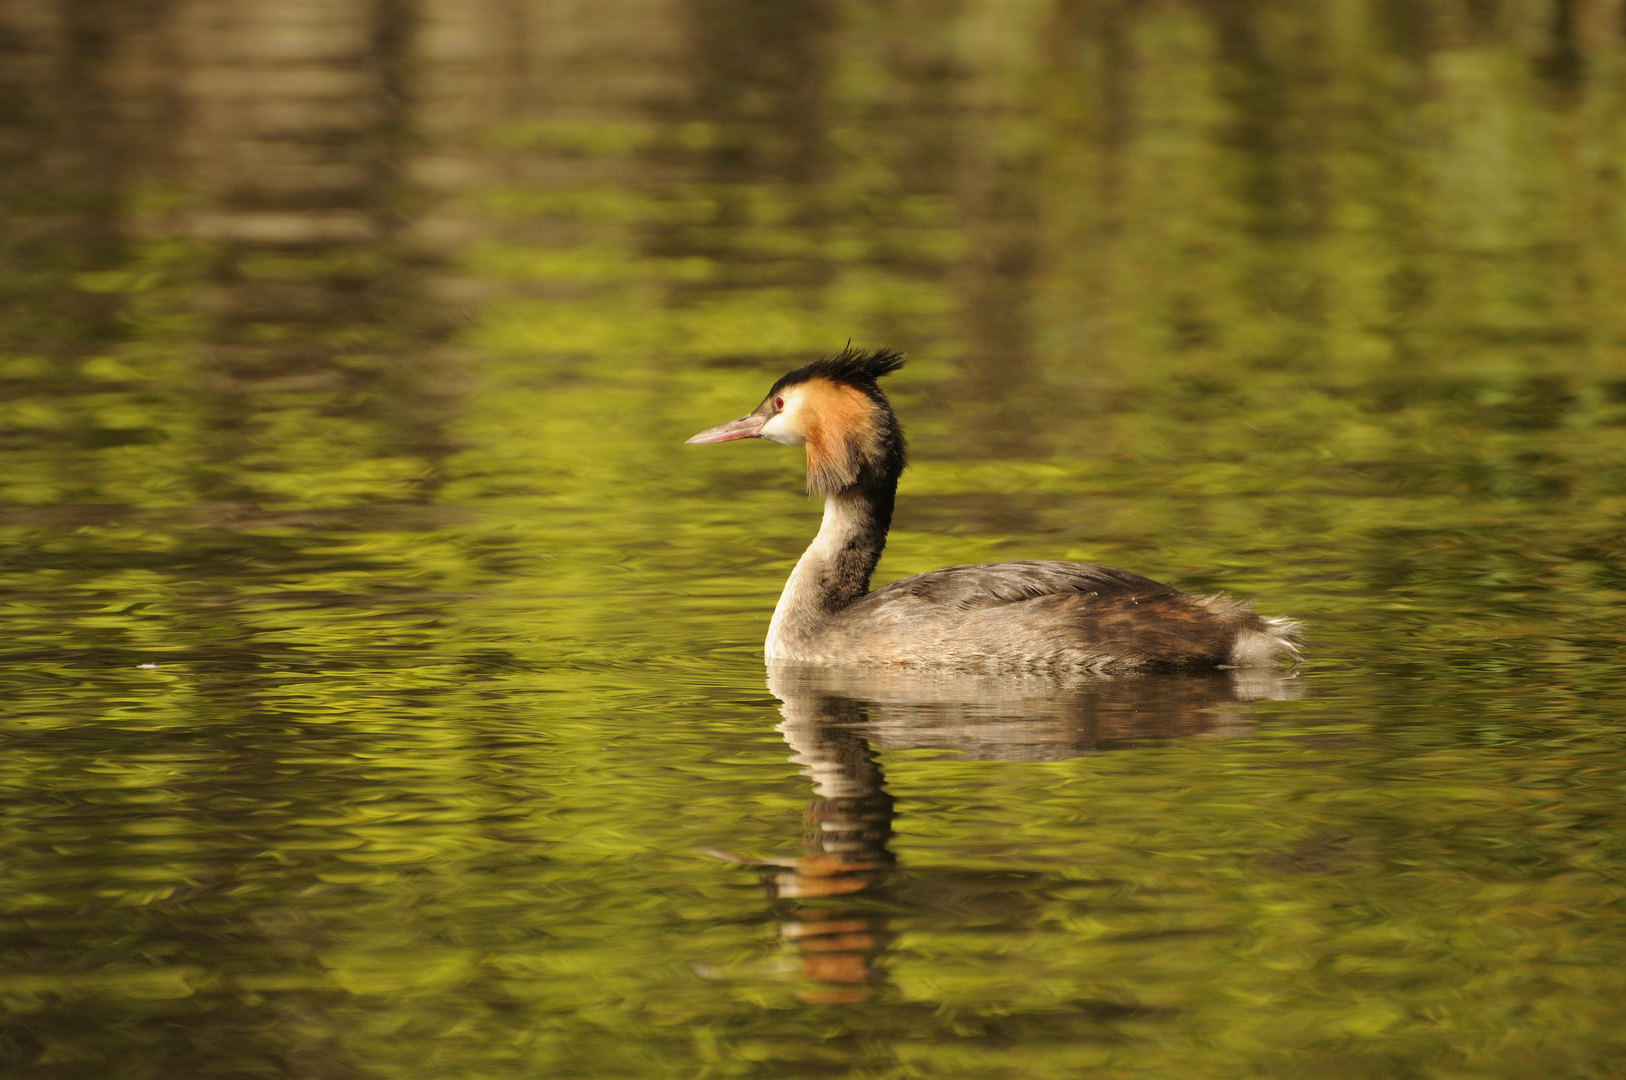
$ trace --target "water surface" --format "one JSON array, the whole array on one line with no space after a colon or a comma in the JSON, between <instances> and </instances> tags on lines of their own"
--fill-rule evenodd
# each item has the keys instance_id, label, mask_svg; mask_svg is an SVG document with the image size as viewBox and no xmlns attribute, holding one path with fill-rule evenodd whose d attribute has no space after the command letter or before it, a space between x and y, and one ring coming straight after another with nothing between
<instances>
[{"instance_id":1,"label":"water surface","mask_svg":"<svg viewBox=\"0 0 1626 1080\"><path fill-rule=\"evenodd\" d=\"M849 3L629 0L587 9L542 0L120 4L6 0L0 186L0 680L0 1005L6 1074L43 1077L1595 1077L1622 1076L1626 562L1626 143L1620 13L1607 3ZM1090 681L764 670L759 647L779 585L818 521L793 451L760 443L683 448L687 435L750 410L776 375L851 341L910 353L890 387L914 453L879 582L957 562L1017 558L1097 560L1306 620L1310 661L1295 672Z\"/></svg>"}]
</instances>

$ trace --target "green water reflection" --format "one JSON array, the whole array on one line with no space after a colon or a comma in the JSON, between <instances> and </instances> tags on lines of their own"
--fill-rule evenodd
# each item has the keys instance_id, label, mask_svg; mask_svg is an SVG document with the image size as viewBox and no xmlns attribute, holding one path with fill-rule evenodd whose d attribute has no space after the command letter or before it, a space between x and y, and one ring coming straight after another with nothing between
<instances>
[{"instance_id":1,"label":"green water reflection","mask_svg":"<svg viewBox=\"0 0 1626 1080\"><path fill-rule=\"evenodd\" d=\"M729 0L270 2L0 0L0 306L0 676L1 1060L9 1077L402 1077L1622 1076L1626 561L1626 119L1621 11L1601 0L906 3ZM910 352L892 390L914 447L880 581L957 562L1017 557L1100 560L1308 621L1311 662L1294 676L1054 683L764 672L759 647L780 583L817 523L788 450L684 451L685 436L756 401L774 375L851 339Z\"/></svg>"}]
</instances>

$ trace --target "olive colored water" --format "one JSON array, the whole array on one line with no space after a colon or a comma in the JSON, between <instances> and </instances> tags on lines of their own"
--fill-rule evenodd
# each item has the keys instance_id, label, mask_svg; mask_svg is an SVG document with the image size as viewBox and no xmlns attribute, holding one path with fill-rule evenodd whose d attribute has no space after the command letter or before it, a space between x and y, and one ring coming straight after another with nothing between
<instances>
[{"instance_id":1,"label":"olive colored water","mask_svg":"<svg viewBox=\"0 0 1626 1080\"><path fill-rule=\"evenodd\" d=\"M1626 1075L1626 191L1621 12L1606 2L1113 4L604 3L105 4L7 0L1 438L0 1060L12 1077L1601 1077ZM1306 620L1309 661L1294 674L1096 681L764 672L759 645L781 581L817 524L794 451L759 443L683 448L686 435L750 410L774 376L850 339L911 353L890 387L914 448L880 581L954 562L1030 557L1097 560Z\"/></svg>"}]
</instances>

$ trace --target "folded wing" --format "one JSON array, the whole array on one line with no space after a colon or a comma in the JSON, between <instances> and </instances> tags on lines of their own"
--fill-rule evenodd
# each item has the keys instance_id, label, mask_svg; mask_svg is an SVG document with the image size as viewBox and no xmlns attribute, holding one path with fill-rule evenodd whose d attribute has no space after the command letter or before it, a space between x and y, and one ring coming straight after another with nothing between
<instances>
[{"instance_id":1,"label":"folded wing","mask_svg":"<svg viewBox=\"0 0 1626 1080\"><path fill-rule=\"evenodd\" d=\"M895 581L831 615L824 627L830 658L875 658L913 664L996 665L1012 655L1024 657L1026 666L1108 671L1271 664L1278 656L1291 655L1297 632L1289 623L1262 619L1245 604L1219 597L1190 595L1153 580L1118 569L1093 564L1029 561L955 566Z\"/></svg>"},{"instance_id":2,"label":"folded wing","mask_svg":"<svg viewBox=\"0 0 1626 1080\"><path fill-rule=\"evenodd\" d=\"M1157 599L1181 594L1169 586L1126 571L1095 564L1041 561L1013 562L954 566L898 580L865 596L848 610L866 608L876 613L891 605L934 605L950 610L967 611L1024 602L1047 596L1090 596L1105 599Z\"/></svg>"}]
</instances>

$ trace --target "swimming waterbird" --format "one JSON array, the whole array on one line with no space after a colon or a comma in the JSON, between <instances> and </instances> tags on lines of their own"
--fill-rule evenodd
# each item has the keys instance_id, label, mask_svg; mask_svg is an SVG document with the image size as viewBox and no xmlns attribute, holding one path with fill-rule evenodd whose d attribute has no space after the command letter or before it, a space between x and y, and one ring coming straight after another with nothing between
<instances>
[{"instance_id":1,"label":"swimming waterbird","mask_svg":"<svg viewBox=\"0 0 1626 1080\"><path fill-rule=\"evenodd\" d=\"M751 414L693 435L690 445L759 438L806 449L808 488L825 498L822 527L788 578L772 617L764 649L770 662L1071 670L1107 673L1190 668L1258 668L1298 658L1299 625L1295 620L1257 616L1248 604L1218 596L1196 596L1124 570L1086 563L1030 561L954 566L897 580L871 593L868 582L884 548L906 455L902 428L878 380L904 365L901 352L848 349L783 375Z\"/></svg>"}]
</instances>

